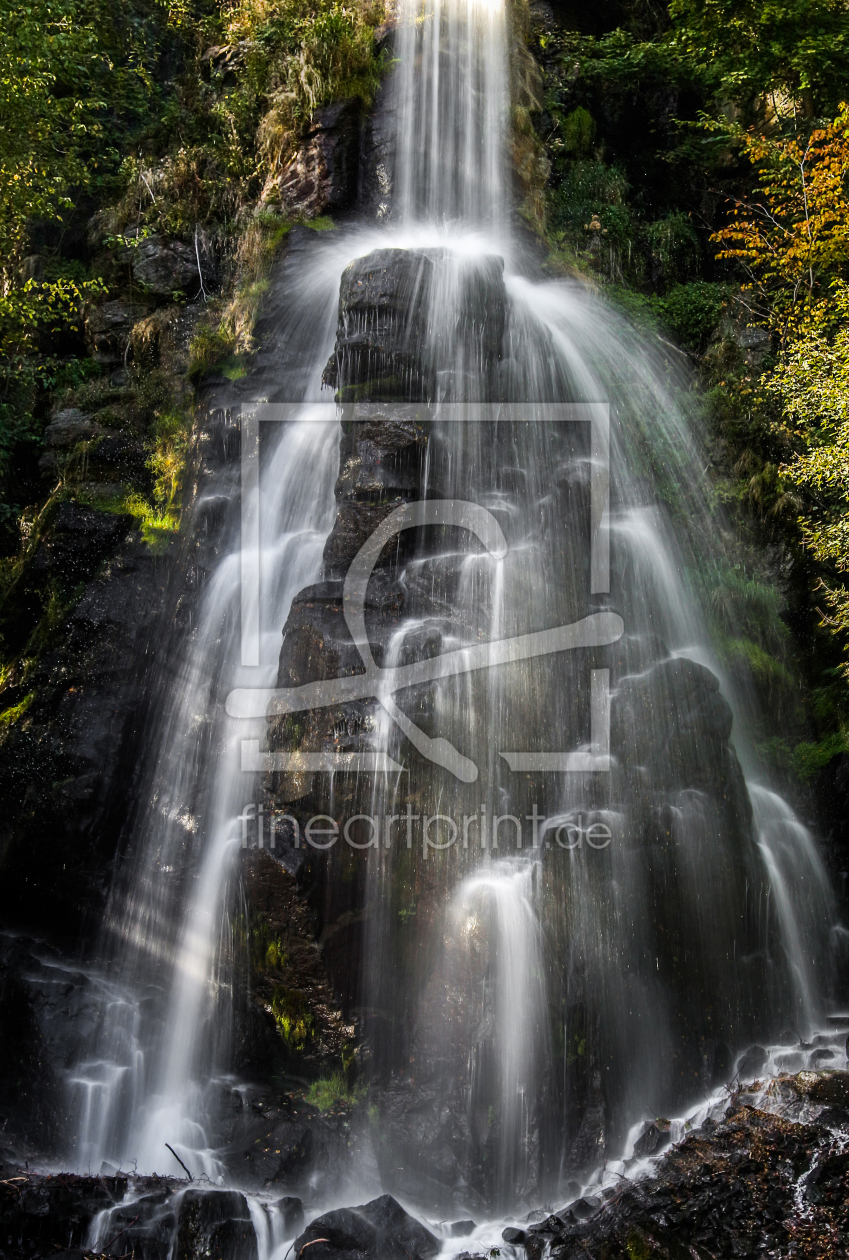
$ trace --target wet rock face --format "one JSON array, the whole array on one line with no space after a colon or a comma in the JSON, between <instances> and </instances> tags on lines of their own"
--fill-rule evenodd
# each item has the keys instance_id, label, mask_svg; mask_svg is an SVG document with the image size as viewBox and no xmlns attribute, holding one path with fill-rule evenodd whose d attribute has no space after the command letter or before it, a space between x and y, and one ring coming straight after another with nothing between
<instances>
[{"instance_id":1,"label":"wet rock face","mask_svg":"<svg viewBox=\"0 0 849 1260\"><path fill-rule=\"evenodd\" d=\"M346 209L355 199L357 191L360 140L359 107L356 101L341 101L319 110L315 113L296 154L266 186L263 193L263 201L279 204L285 213L309 219Z\"/></svg>"},{"instance_id":2,"label":"wet rock face","mask_svg":"<svg viewBox=\"0 0 849 1260\"><path fill-rule=\"evenodd\" d=\"M601 1255L616 1260L652 1255L664 1260L714 1256L796 1255L814 1260L838 1255L849 1224L849 1156L845 1148L846 1128L839 1130L828 1113L792 1115L801 1109L792 1103L799 1081L789 1078L778 1084L775 1100L786 1117L757 1109L742 1096L732 1099L723 1123L707 1120L702 1129L690 1133L659 1161L649 1178L607 1189L589 1205L583 1200L565 1206L552 1217L523 1231L504 1229L504 1240L531 1260L546 1243L555 1260L584 1260Z\"/></svg>"},{"instance_id":3,"label":"wet rock face","mask_svg":"<svg viewBox=\"0 0 849 1260\"><path fill-rule=\"evenodd\" d=\"M383 249L352 262L344 272L340 289L339 321L336 349L324 379L338 388L342 401L386 399L394 401L435 399L476 400L490 396L502 351L507 303L502 260L494 256L471 260L465 266L448 265L448 251Z\"/></svg>"},{"instance_id":4,"label":"wet rock face","mask_svg":"<svg viewBox=\"0 0 849 1260\"><path fill-rule=\"evenodd\" d=\"M328 576L343 575L360 549L384 518L397 508L417 495L426 438L413 408L404 409L376 404L361 404L357 409L357 419L345 425L346 431L340 446L340 474L334 491L339 507L336 521L325 546L324 559ZM398 547L388 546L378 563L389 564Z\"/></svg>"},{"instance_id":5,"label":"wet rock face","mask_svg":"<svg viewBox=\"0 0 849 1260\"><path fill-rule=\"evenodd\" d=\"M89 578L106 555L114 549L118 541L126 535L132 524L132 518L127 515L107 513L72 502L63 502L58 505L53 522L40 545L33 561L33 572L40 574L52 574L68 584Z\"/></svg>"},{"instance_id":6,"label":"wet rock face","mask_svg":"<svg viewBox=\"0 0 849 1260\"><path fill-rule=\"evenodd\" d=\"M80 1248L83 1242L88 1225L95 1214L121 1201L128 1186L127 1178L82 1177L71 1174L53 1177L31 1176L14 1168L5 1168L0 1186L0 1260L40 1260L63 1248Z\"/></svg>"},{"instance_id":7,"label":"wet rock face","mask_svg":"<svg viewBox=\"0 0 849 1260\"><path fill-rule=\"evenodd\" d=\"M439 1243L433 1234L408 1213L389 1195L385 1195L359 1207L331 1211L315 1219L294 1242L293 1249L297 1256L309 1245L311 1253L317 1253L316 1260L359 1260L362 1256L374 1260L431 1260L439 1251Z\"/></svg>"},{"instance_id":8,"label":"wet rock face","mask_svg":"<svg viewBox=\"0 0 849 1260\"><path fill-rule=\"evenodd\" d=\"M214 1191L190 1188L181 1196L176 1237L175 1260L199 1260L200 1256L224 1260L256 1260L258 1252L255 1233L247 1203L243 1195L232 1191Z\"/></svg>"},{"instance_id":9,"label":"wet rock face","mask_svg":"<svg viewBox=\"0 0 849 1260\"><path fill-rule=\"evenodd\" d=\"M754 1038L770 989L763 928L748 894L759 878L751 862L751 806L730 741L731 712L712 673L693 661L673 658L656 635L632 633L602 658L612 671L611 774L567 784L577 804L560 820L581 829L610 824L616 838L603 852L564 853L551 832L541 848L539 904L557 958L545 981L552 1025L563 1042L529 1104L520 1173L511 1192L531 1199L564 1172L578 1177L619 1147L634 1120L632 1096L656 1081L657 1096L684 1101L726 1079L732 1051ZM324 552L324 580L296 596L284 630L277 685L286 688L363 672L343 613L344 580L351 562L378 524L399 505L427 497L454 497L457 485L520 517L535 473L520 437L488 434L465 445L428 424L420 401L498 398L505 381L503 350L510 317L499 258L485 258L467 268L440 250L379 250L350 264L341 282L336 348L324 375L344 405L336 520ZM305 852L303 839L277 858L291 864L310 899L329 979L348 1010L363 1003L363 969L367 949L393 960L363 1022L381 1133L375 1150L385 1188L419 1197L442 1212L499 1201L492 1170L499 1164L499 1017L495 1004L497 934L478 926L460 943L446 911L451 889L479 856L455 848L440 867L408 849L385 856L386 894L380 908L367 901L363 854ZM463 583L464 543L409 530L383 549L365 596L366 632L377 667L401 666L492 635L485 582L472 599ZM355 754L373 752L381 709L369 698L269 719L269 747L274 752ZM301 829L317 813L339 820L373 812L381 791L355 778L290 769L267 778L268 806L284 809ZM442 791L455 817L477 809L487 790L477 783L468 796L397 738L407 777L386 813L425 812ZM577 447L564 445L547 477L539 511L579 520L590 518L588 466ZM560 746L575 747L590 707L588 660L565 655L544 676L572 729L553 733ZM408 688L401 705L427 737L448 735L439 683ZM491 771L500 812L525 816L551 799L545 783L505 781ZM524 712L521 684L510 694L511 719L537 732L538 714ZM731 983L721 942L737 941L739 964ZM696 887L721 909L706 922L692 893ZM493 732L482 724L458 738L490 740ZM648 1009L665 1011L663 1028L642 1019ZM646 1134L645 1147L665 1139L661 1130ZM480 695L480 712L492 713L492 699ZM694 880L692 863L709 853ZM512 849L507 831L497 856ZM477 1084L467 1089L470 1062Z\"/></svg>"},{"instance_id":10,"label":"wet rock face","mask_svg":"<svg viewBox=\"0 0 849 1260\"><path fill-rule=\"evenodd\" d=\"M626 679L612 700L612 746L627 750L628 762L643 769L653 787L664 790L694 788L716 793L726 788L729 773L728 748L733 719L730 707L719 691L719 681L709 670L693 661L680 657L663 660L640 676Z\"/></svg>"},{"instance_id":11,"label":"wet rock face","mask_svg":"<svg viewBox=\"0 0 849 1260\"><path fill-rule=\"evenodd\" d=\"M26 1136L30 1145L45 1150L52 1150L61 1111L61 1092L36 1014L31 991L18 975L12 959L3 956L8 951L2 950L0 954L0 1008L4 1012L0 1024L0 1112L12 1133Z\"/></svg>"},{"instance_id":12,"label":"wet rock face","mask_svg":"<svg viewBox=\"0 0 849 1260\"><path fill-rule=\"evenodd\" d=\"M61 628L51 648L40 659L25 684L2 693L6 707L31 699L24 715L8 729L0 751L0 790L7 807L0 825L0 910L8 923L35 926L48 933L76 935L86 913L96 919L106 894L108 868L104 848L111 859L137 764L145 707L145 651L164 605L167 573L135 534L120 553L103 562L104 553L128 532L126 519L73 504L61 504L55 527L43 544L40 566L71 589L104 562ZM3 626L4 635L14 634L15 626Z\"/></svg>"},{"instance_id":13,"label":"wet rock face","mask_svg":"<svg viewBox=\"0 0 849 1260\"><path fill-rule=\"evenodd\" d=\"M13 1175L0 1182L0 1260L45 1260L56 1255L63 1246L73 1255L83 1257L82 1247L97 1216L99 1247L109 1255L132 1255L138 1260L257 1260L258 1252L255 1230L245 1196L239 1192L192 1186L163 1177L89 1176L66 1174L46 1177L11 1168L4 1171ZM291 1210L298 1200L285 1200L290 1208L290 1224L298 1220Z\"/></svg>"}]
</instances>

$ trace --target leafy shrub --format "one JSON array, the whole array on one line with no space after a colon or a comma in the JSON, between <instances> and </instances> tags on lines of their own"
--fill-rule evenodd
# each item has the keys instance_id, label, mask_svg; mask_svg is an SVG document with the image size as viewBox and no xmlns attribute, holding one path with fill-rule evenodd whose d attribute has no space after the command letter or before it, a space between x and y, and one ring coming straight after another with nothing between
<instances>
[{"instance_id":1,"label":"leafy shrub","mask_svg":"<svg viewBox=\"0 0 849 1260\"><path fill-rule=\"evenodd\" d=\"M566 116L561 127L564 149L579 158L585 155L592 145L595 136L596 124L589 111L582 107L577 107Z\"/></svg>"},{"instance_id":2,"label":"leafy shrub","mask_svg":"<svg viewBox=\"0 0 849 1260\"><path fill-rule=\"evenodd\" d=\"M687 280L698 271L700 256L699 241L688 214L678 212L648 225L646 235L653 261L659 270L664 286Z\"/></svg>"},{"instance_id":3,"label":"leafy shrub","mask_svg":"<svg viewBox=\"0 0 849 1260\"><path fill-rule=\"evenodd\" d=\"M728 299L730 291L729 287L702 281L693 281L689 283L673 286L664 297L655 301L655 309L676 340L686 349L696 353L703 353L719 326L723 309Z\"/></svg>"}]
</instances>

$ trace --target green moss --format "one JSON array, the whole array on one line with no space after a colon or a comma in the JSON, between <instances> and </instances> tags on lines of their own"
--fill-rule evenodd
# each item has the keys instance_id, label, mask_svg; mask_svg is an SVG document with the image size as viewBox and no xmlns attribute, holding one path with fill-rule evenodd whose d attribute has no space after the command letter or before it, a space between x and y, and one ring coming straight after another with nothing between
<instances>
[{"instance_id":1,"label":"green moss","mask_svg":"<svg viewBox=\"0 0 849 1260\"><path fill-rule=\"evenodd\" d=\"M327 1078L323 1078L313 1082L306 1096L307 1101L322 1112L341 1106L350 1107L359 1105L365 1097L365 1087L360 1085L350 1089L343 1073L337 1072ZM372 1111L370 1107L369 1112L370 1120Z\"/></svg>"},{"instance_id":2,"label":"green moss","mask_svg":"<svg viewBox=\"0 0 849 1260\"><path fill-rule=\"evenodd\" d=\"M637 1230L632 1230L628 1235L626 1241L626 1249L629 1260L652 1260L654 1249L642 1233Z\"/></svg>"},{"instance_id":3,"label":"green moss","mask_svg":"<svg viewBox=\"0 0 849 1260\"><path fill-rule=\"evenodd\" d=\"M790 760L791 767L796 775L803 783L812 779L823 770L833 757L841 753L849 752L849 741L842 731L829 736L818 742L800 742L794 746Z\"/></svg>"},{"instance_id":4,"label":"green moss","mask_svg":"<svg viewBox=\"0 0 849 1260\"><path fill-rule=\"evenodd\" d=\"M725 639L722 645L725 655L732 663L736 660L744 662L760 682L772 686L778 685L789 687L795 685L793 676L783 663L774 657L759 644L745 638Z\"/></svg>"},{"instance_id":5,"label":"green moss","mask_svg":"<svg viewBox=\"0 0 849 1260\"><path fill-rule=\"evenodd\" d=\"M314 1017L310 1011L306 995L299 991L279 986L275 988L271 1003L272 1013L281 1036L289 1049L298 1052L302 1051L314 1035Z\"/></svg>"},{"instance_id":6,"label":"green moss","mask_svg":"<svg viewBox=\"0 0 849 1260\"><path fill-rule=\"evenodd\" d=\"M27 712L35 697L35 692L30 692L16 705L8 708L0 713L0 731L7 729L16 723Z\"/></svg>"}]
</instances>

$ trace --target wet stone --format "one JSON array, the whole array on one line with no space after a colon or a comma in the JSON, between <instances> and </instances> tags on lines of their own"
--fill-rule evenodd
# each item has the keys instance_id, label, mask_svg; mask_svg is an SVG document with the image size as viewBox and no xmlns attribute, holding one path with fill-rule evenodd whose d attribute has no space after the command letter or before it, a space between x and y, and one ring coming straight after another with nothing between
<instances>
[{"instance_id":1,"label":"wet stone","mask_svg":"<svg viewBox=\"0 0 849 1260\"><path fill-rule=\"evenodd\" d=\"M476 1227L475 1221L470 1220L460 1220L449 1225L449 1237L455 1238L460 1237L466 1237L472 1233Z\"/></svg>"},{"instance_id":2,"label":"wet stone","mask_svg":"<svg viewBox=\"0 0 849 1260\"><path fill-rule=\"evenodd\" d=\"M294 1242L293 1251L297 1257L309 1245L311 1260L340 1260L345 1256L368 1256L370 1260L429 1260L439 1252L439 1244L436 1238L389 1195L384 1195L364 1205L331 1211L315 1219Z\"/></svg>"},{"instance_id":3,"label":"wet stone","mask_svg":"<svg viewBox=\"0 0 849 1260\"><path fill-rule=\"evenodd\" d=\"M524 1230L514 1227L506 1227L502 1232L502 1239L509 1244L514 1245L523 1245L527 1236Z\"/></svg>"},{"instance_id":4,"label":"wet stone","mask_svg":"<svg viewBox=\"0 0 849 1260\"><path fill-rule=\"evenodd\" d=\"M739 1063L737 1070L741 1080L750 1079L762 1071L768 1060L768 1053L763 1047L755 1045L746 1051Z\"/></svg>"},{"instance_id":5,"label":"wet stone","mask_svg":"<svg viewBox=\"0 0 849 1260\"><path fill-rule=\"evenodd\" d=\"M671 1141L668 1125L664 1128L655 1123L650 1123L634 1145L634 1154L639 1158L645 1158L655 1154Z\"/></svg>"}]
</instances>

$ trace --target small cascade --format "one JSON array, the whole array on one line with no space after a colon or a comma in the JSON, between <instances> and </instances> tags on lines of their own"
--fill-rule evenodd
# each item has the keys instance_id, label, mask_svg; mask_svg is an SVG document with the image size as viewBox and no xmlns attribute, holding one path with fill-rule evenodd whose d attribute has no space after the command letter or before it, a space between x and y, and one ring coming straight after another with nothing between
<instances>
[{"instance_id":1,"label":"small cascade","mask_svg":"<svg viewBox=\"0 0 849 1260\"><path fill-rule=\"evenodd\" d=\"M469 1075L470 1113L478 1142L492 1151L498 1170L494 1201L509 1207L533 1185L539 1171L534 1167L540 1070L547 1053L544 967L540 923L533 896L534 866L530 861L503 859L489 864L464 880L456 890L448 915L453 935L464 949L485 955L479 994L472 996L472 1007L481 1019L473 1035Z\"/></svg>"}]
</instances>

